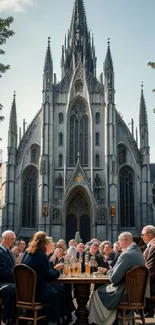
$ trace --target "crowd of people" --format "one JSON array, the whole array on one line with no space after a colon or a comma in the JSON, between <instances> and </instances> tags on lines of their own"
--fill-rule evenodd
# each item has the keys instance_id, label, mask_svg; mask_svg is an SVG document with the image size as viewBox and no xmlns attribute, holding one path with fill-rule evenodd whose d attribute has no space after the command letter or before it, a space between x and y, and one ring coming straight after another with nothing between
<instances>
[{"instance_id":1,"label":"crowd of people","mask_svg":"<svg viewBox=\"0 0 155 325\"><path fill-rule=\"evenodd\" d=\"M87 265L89 265L89 273L96 272L106 274L109 280L110 284L103 285L95 287L88 303L89 317L89 322L93 324L103 325L109 325L116 324L116 316L117 306L123 298L125 287L124 279L127 271L138 265L146 265L150 273L150 287L151 295L155 295L155 226L148 225L143 228L141 233L141 237L147 248L142 252L133 240L132 234L128 232L124 232L119 235L118 241L113 244L107 240L101 242L97 238L93 238L87 243L78 243L75 239L71 239L68 244L62 239L55 243L52 238L47 236L45 232L40 231L35 233L31 241L27 244L24 239L16 240L16 236L14 232L10 230L4 231L1 237L0 252L0 297L3 301L3 323L12 324L16 318L16 298L13 271L15 264L22 263L32 268L37 274L37 299L42 303L44 311L51 324L69 324L72 318L72 313L76 307L73 302L74 295L72 286L55 283L54 282L65 270L67 264L68 272L73 272L73 267L78 265L80 272L86 272ZM146 299L145 313L151 318L154 314L154 308L150 299Z\"/></svg>"}]
</instances>

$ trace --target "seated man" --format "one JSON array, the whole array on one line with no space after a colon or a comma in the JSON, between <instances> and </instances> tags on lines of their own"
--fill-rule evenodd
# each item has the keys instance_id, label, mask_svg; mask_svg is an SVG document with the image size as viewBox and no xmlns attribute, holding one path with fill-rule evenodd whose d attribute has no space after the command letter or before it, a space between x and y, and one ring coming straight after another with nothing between
<instances>
[{"instance_id":1,"label":"seated man","mask_svg":"<svg viewBox=\"0 0 155 325\"><path fill-rule=\"evenodd\" d=\"M13 257L9 249L14 242L16 238L16 237L13 231L9 230L8 230L2 233L2 240L0 246L0 298L2 298L4 307L3 310L3 323L7 323L16 316L16 300L15 287L13 283L14 282L13 275L13 268L15 264Z\"/></svg>"},{"instance_id":2,"label":"seated man","mask_svg":"<svg viewBox=\"0 0 155 325\"><path fill-rule=\"evenodd\" d=\"M142 232L141 237L142 237L144 242L147 246L147 247L143 254L144 256L145 264L147 267L150 273L150 290L151 296L155 296L155 227L151 225L146 225L142 230ZM145 316L148 317L153 317L154 315L154 304L150 299L146 298L146 306L144 312L145 310Z\"/></svg>"},{"instance_id":3,"label":"seated man","mask_svg":"<svg viewBox=\"0 0 155 325\"><path fill-rule=\"evenodd\" d=\"M116 317L117 307L123 297L125 286L124 280L126 272L134 267L138 265L143 265L145 264L143 256L141 252L136 243L133 242L132 234L128 232L123 232L125 233L120 234L118 240L119 238L120 245L123 250L113 268L107 272L108 279L112 283L109 285L104 285L97 289L93 294L90 301L89 306L89 320L94 324L103 325L112 325L114 322Z\"/></svg>"}]
</instances>

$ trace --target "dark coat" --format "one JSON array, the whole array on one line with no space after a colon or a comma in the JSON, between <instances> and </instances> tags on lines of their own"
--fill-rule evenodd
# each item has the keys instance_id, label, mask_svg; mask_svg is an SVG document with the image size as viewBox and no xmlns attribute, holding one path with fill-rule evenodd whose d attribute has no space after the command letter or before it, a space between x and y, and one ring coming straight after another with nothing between
<instances>
[{"instance_id":1,"label":"dark coat","mask_svg":"<svg viewBox=\"0 0 155 325\"><path fill-rule=\"evenodd\" d=\"M147 248L146 249L143 254L144 254L145 263L148 269L149 269L150 275L150 287L151 295L155 295L155 237L154 240L153 238L149 244L149 247Z\"/></svg>"},{"instance_id":2,"label":"dark coat","mask_svg":"<svg viewBox=\"0 0 155 325\"><path fill-rule=\"evenodd\" d=\"M37 299L42 303L45 312L49 320L53 322L60 322L60 317L66 316L70 312L68 304L68 293L63 285L59 284L51 283L59 277L60 273L56 270L51 268L48 258L44 252L40 250L33 254L26 254L23 258L22 263L32 268L37 274Z\"/></svg>"},{"instance_id":3,"label":"dark coat","mask_svg":"<svg viewBox=\"0 0 155 325\"><path fill-rule=\"evenodd\" d=\"M13 275L13 268L15 265L13 258L13 256L11 259L11 255L9 255L0 245L0 283L5 283L10 282L10 283L14 282Z\"/></svg>"},{"instance_id":4,"label":"dark coat","mask_svg":"<svg viewBox=\"0 0 155 325\"><path fill-rule=\"evenodd\" d=\"M98 256L99 260L98 265L100 267L107 268L108 270L115 265L116 262L118 257L114 251L109 255L108 259L105 259L104 256L103 257L100 253Z\"/></svg>"},{"instance_id":5,"label":"dark coat","mask_svg":"<svg viewBox=\"0 0 155 325\"><path fill-rule=\"evenodd\" d=\"M3 246L0 246L0 298L2 298L3 302L3 307L4 305L2 316L3 314L3 322L6 323L6 321L12 318L16 318L16 298L15 287L13 283L14 280L13 275L13 268L15 265L13 258L5 249Z\"/></svg>"}]
</instances>

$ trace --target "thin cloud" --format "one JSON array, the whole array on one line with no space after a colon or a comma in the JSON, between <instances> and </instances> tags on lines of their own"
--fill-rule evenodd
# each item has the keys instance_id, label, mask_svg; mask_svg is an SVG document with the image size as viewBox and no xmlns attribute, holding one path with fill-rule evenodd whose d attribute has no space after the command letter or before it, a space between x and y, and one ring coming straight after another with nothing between
<instances>
[{"instance_id":1,"label":"thin cloud","mask_svg":"<svg viewBox=\"0 0 155 325\"><path fill-rule=\"evenodd\" d=\"M0 0L0 12L8 12L6 11L21 12L26 11L26 9L27 7L32 5L36 3L37 0Z\"/></svg>"}]
</instances>

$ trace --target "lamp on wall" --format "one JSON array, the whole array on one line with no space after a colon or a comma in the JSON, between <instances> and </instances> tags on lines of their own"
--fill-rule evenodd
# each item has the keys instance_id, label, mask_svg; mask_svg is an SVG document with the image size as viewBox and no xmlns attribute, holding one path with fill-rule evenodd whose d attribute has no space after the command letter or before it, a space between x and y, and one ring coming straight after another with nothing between
<instances>
[{"instance_id":1,"label":"lamp on wall","mask_svg":"<svg viewBox=\"0 0 155 325\"><path fill-rule=\"evenodd\" d=\"M116 210L114 205L112 205L111 208L110 213L113 218L115 215L115 211L116 213L115 209Z\"/></svg>"},{"instance_id":2,"label":"lamp on wall","mask_svg":"<svg viewBox=\"0 0 155 325\"><path fill-rule=\"evenodd\" d=\"M46 216L48 215L48 205L43 205L43 215Z\"/></svg>"}]
</instances>

